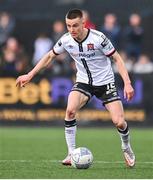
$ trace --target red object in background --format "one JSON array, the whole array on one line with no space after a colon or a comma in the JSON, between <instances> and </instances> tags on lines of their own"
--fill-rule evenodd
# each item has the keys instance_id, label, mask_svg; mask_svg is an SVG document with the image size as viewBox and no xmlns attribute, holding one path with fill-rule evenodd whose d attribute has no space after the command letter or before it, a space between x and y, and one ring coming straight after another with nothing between
<instances>
[{"instance_id":1,"label":"red object in background","mask_svg":"<svg viewBox=\"0 0 153 180\"><path fill-rule=\"evenodd\" d=\"M93 29L97 29L96 28L95 24L90 21L86 21L85 24L85 28Z\"/></svg>"}]
</instances>

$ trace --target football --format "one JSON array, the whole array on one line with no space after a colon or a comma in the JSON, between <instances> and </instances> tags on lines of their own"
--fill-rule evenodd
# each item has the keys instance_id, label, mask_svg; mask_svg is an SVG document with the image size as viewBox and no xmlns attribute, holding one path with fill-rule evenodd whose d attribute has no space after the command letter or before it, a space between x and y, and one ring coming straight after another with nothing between
<instances>
[{"instance_id":1,"label":"football","mask_svg":"<svg viewBox=\"0 0 153 180\"><path fill-rule=\"evenodd\" d=\"M73 150L71 157L71 162L72 166L78 169L86 169L90 167L93 161L93 156L91 152L88 148L84 147L78 147L80 148L75 148L77 149Z\"/></svg>"}]
</instances>

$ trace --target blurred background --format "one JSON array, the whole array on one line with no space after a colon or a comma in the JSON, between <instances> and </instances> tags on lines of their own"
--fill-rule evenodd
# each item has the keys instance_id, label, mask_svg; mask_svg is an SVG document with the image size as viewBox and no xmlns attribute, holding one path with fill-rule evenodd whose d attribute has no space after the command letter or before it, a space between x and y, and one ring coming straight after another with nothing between
<instances>
[{"instance_id":1,"label":"blurred background","mask_svg":"<svg viewBox=\"0 0 153 180\"><path fill-rule=\"evenodd\" d=\"M153 126L153 96L152 98L153 87L153 0L131 0L127 1L117 0L93 0L32 0L28 1L22 0L0 0L0 125L27 125L58 126L63 125L63 122L68 95L75 80L75 75L76 69L73 61L68 54L63 54L57 57L47 69L39 73L26 88L20 89L16 88L15 81L17 76L28 72L40 59L43 55L52 48L54 44L66 31L64 20L66 12L72 8L79 8L84 10L84 17L86 22L85 27L96 29L103 32L112 42L123 58L131 78L135 91L135 96L131 102L126 102L123 98L123 83L114 64L112 64L115 74L120 95L122 98L125 111L126 120L132 125L142 127ZM80 125L84 126L108 126L112 124L108 113L104 108L99 100L93 98L85 108L84 108L76 115Z\"/></svg>"}]
</instances>

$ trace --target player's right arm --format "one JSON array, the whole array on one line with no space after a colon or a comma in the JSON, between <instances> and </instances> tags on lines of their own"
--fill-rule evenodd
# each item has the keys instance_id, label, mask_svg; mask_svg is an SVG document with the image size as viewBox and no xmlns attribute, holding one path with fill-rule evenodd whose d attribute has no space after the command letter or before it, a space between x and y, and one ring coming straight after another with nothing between
<instances>
[{"instance_id":1,"label":"player's right arm","mask_svg":"<svg viewBox=\"0 0 153 180\"><path fill-rule=\"evenodd\" d=\"M42 69L47 67L51 62L53 58L55 58L56 55L55 54L52 49L51 51L50 51L44 55L32 70L28 73L24 75L19 76L16 81L16 86L23 87L28 83L29 83L32 78Z\"/></svg>"}]
</instances>

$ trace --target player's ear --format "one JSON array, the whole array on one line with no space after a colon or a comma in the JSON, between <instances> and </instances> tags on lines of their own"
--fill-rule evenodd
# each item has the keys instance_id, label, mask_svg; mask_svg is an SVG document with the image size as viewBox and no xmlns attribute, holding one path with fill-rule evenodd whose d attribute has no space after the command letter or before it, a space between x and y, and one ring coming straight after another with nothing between
<instances>
[{"instance_id":1,"label":"player's ear","mask_svg":"<svg viewBox=\"0 0 153 180\"><path fill-rule=\"evenodd\" d=\"M83 17L82 20L81 19L83 27L85 27L85 19Z\"/></svg>"}]
</instances>

